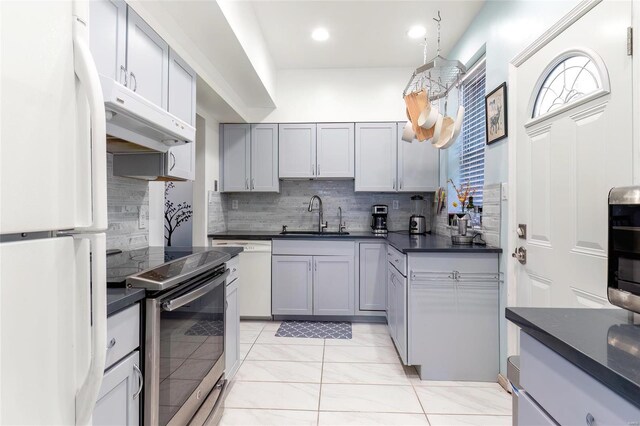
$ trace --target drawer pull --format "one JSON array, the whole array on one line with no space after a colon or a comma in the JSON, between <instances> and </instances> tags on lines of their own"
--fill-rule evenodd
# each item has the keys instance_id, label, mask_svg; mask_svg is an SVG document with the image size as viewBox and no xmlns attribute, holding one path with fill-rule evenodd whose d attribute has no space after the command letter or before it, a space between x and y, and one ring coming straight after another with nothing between
<instances>
[{"instance_id":1,"label":"drawer pull","mask_svg":"<svg viewBox=\"0 0 640 426\"><path fill-rule=\"evenodd\" d=\"M139 367L135 364L134 363L133 367L137 377L138 381L138 389L134 395L133 398L134 400L138 398L142 391L144 385L144 381L142 373Z\"/></svg>"},{"instance_id":2,"label":"drawer pull","mask_svg":"<svg viewBox=\"0 0 640 426\"><path fill-rule=\"evenodd\" d=\"M113 348L116 344L116 339L114 338L112 338L109 342L107 346L107 349L109 349Z\"/></svg>"},{"instance_id":3,"label":"drawer pull","mask_svg":"<svg viewBox=\"0 0 640 426\"><path fill-rule=\"evenodd\" d=\"M586 418L586 424L589 426L594 426L595 422L595 418L593 417L591 413L587 413Z\"/></svg>"}]
</instances>

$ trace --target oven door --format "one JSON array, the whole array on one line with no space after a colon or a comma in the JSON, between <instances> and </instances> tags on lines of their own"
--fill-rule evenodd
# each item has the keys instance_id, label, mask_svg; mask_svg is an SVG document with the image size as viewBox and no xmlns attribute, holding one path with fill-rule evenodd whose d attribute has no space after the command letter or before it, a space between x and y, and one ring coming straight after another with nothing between
<instances>
[{"instance_id":1,"label":"oven door","mask_svg":"<svg viewBox=\"0 0 640 426\"><path fill-rule=\"evenodd\" d=\"M224 370L224 328L225 281L230 271L223 269L200 275L191 279L177 288L159 297L147 300L147 359L145 380L148 384L145 400L145 425L187 424L198 410L218 381Z\"/></svg>"}]
</instances>

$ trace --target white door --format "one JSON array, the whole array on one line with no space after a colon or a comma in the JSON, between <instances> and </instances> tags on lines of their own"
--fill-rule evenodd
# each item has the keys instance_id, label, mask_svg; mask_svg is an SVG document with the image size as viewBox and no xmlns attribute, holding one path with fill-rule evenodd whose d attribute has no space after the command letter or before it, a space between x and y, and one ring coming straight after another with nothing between
<instances>
[{"instance_id":1,"label":"white door","mask_svg":"<svg viewBox=\"0 0 640 426\"><path fill-rule=\"evenodd\" d=\"M250 187L249 183L250 165L250 124L225 124L221 126L222 137L221 135L222 166L222 190L225 192L242 192L249 191Z\"/></svg>"},{"instance_id":2,"label":"white door","mask_svg":"<svg viewBox=\"0 0 640 426\"><path fill-rule=\"evenodd\" d=\"M324 123L317 125L317 160L316 171L317 177L324 178L354 178L354 152L355 148L354 133L354 123Z\"/></svg>"},{"instance_id":3,"label":"white door","mask_svg":"<svg viewBox=\"0 0 640 426\"><path fill-rule=\"evenodd\" d=\"M84 92L76 83L72 37L72 2L10 2L0 2L2 59L0 77L0 122L0 234L70 229L89 225L91 210L90 156L89 118L81 106L87 102Z\"/></svg>"},{"instance_id":4,"label":"white door","mask_svg":"<svg viewBox=\"0 0 640 426\"><path fill-rule=\"evenodd\" d=\"M90 48L95 60L98 72L110 79L126 85L128 77L126 71L126 43L127 21L127 4L122 0L96 0L89 3L90 15L89 25L90 31Z\"/></svg>"},{"instance_id":5,"label":"white door","mask_svg":"<svg viewBox=\"0 0 640 426\"><path fill-rule=\"evenodd\" d=\"M401 139L404 123L398 123L398 190L401 192L426 192L438 190L439 182L439 154L440 150L433 147L429 141L419 142L416 138L411 142L407 142Z\"/></svg>"},{"instance_id":6,"label":"white door","mask_svg":"<svg viewBox=\"0 0 640 426\"><path fill-rule=\"evenodd\" d=\"M89 323L89 255L90 247L88 241L65 237L0 244L0 345L2 352L0 363L0 424L32 424L47 425L75 424L76 412L76 395L88 367Z\"/></svg>"},{"instance_id":7,"label":"white door","mask_svg":"<svg viewBox=\"0 0 640 426\"><path fill-rule=\"evenodd\" d=\"M632 59L626 52L627 27L631 25L631 1L605 1L597 5L521 63L517 64L511 90L515 90L515 105L511 110L516 116L516 219L512 229L518 224L526 224L526 239L516 238L515 245L526 249L526 264L515 263L518 305L549 307L599 307L606 305L607 261L607 199L609 188L632 184L633 151L632 130Z\"/></svg>"},{"instance_id":8,"label":"white door","mask_svg":"<svg viewBox=\"0 0 640 426\"><path fill-rule=\"evenodd\" d=\"M261 192L279 192L278 164L278 124L253 124L251 127L251 190Z\"/></svg>"},{"instance_id":9,"label":"white door","mask_svg":"<svg viewBox=\"0 0 640 426\"><path fill-rule=\"evenodd\" d=\"M279 124L279 178L308 178L316 176L316 124Z\"/></svg>"},{"instance_id":10,"label":"white door","mask_svg":"<svg viewBox=\"0 0 640 426\"><path fill-rule=\"evenodd\" d=\"M397 188L396 180L397 174L397 166L396 162L397 154L397 123L356 123L355 184L355 191L386 192L395 192Z\"/></svg>"},{"instance_id":11,"label":"white door","mask_svg":"<svg viewBox=\"0 0 640 426\"><path fill-rule=\"evenodd\" d=\"M168 111L188 124L195 127L196 105L196 72L175 52L171 48L169 52L168 97Z\"/></svg>"},{"instance_id":12,"label":"white door","mask_svg":"<svg viewBox=\"0 0 640 426\"><path fill-rule=\"evenodd\" d=\"M168 99L169 46L132 8L128 6L127 53L127 68L129 75L128 87L149 101L162 108L167 110Z\"/></svg>"},{"instance_id":13,"label":"white door","mask_svg":"<svg viewBox=\"0 0 640 426\"><path fill-rule=\"evenodd\" d=\"M139 409L142 386L142 376L140 368L139 352L135 351L106 372L103 378L103 382L93 414L92 419L94 426L110 426L114 425L125 426L138 426L140 421Z\"/></svg>"}]
</instances>

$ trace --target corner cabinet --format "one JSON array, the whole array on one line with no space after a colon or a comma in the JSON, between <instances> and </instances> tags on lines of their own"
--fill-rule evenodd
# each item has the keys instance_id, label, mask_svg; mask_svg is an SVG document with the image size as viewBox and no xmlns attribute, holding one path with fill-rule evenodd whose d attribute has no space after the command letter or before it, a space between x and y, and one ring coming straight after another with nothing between
<instances>
[{"instance_id":1,"label":"corner cabinet","mask_svg":"<svg viewBox=\"0 0 640 426\"><path fill-rule=\"evenodd\" d=\"M278 126L274 124L222 124L220 130L220 154L222 161L222 192L279 192L278 167Z\"/></svg>"},{"instance_id":2,"label":"corner cabinet","mask_svg":"<svg viewBox=\"0 0 640 426\"><path fill-rule=\"evenodd\" d=\"M168 99L169 45L129 6L127 12L127 57L128 87L149 101L166 110L168 105Z\"/></svg>"},{"instance_id":3,"label":"corner cabinet","mask_svg":"<svg viewBox=\"0 0 640 426\"><path fill-rule=\"evenodd\" d=\"M393 123L356 123L355 134L355 191L384 192L396 192L397 124Z\"/></svg>"},{"instance_id":4,"label":"corner cabinet","mask_svg":"<svg viewBox=\"0 0 640 426\"><path fill-rule=\"evenodd\" d=\"M316 124L279 124L279 178L315 178L317 173L316 167Z\"/></svg>"},{"instance_id":5,"label":"corner cabinet","mask_svg":"<svg viewBox=\"0 0 640 426\"><path fill-rule=\"evenodd\" d=\"M439 174L439 150L433 147L428 141L422 142L415 140L409 143L401 139L403 123L356 123L356 163L355 190L363 192L421 192L434 191L438 188Z\"/></svg>"}]
</instances>

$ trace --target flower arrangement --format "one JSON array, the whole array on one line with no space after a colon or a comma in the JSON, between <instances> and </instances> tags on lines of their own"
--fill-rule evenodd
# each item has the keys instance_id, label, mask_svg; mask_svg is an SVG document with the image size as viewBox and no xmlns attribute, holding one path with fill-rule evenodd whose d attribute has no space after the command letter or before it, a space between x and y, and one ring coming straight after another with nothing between
<instances>
[{"instance_id":1,"label":"flower arrangement","mask_svg":"<svg viewBox=\"0 0 640 426\"><path fill-rule=\"evenodd\" d=\"M459 189L451 178L447 182L451 183L457 194L458 202L459 200L463 213L464 211L469 197L473 196L477 189L471 187L469 179L466 183L461 183ZM457 208L458 204L455 200L452 205Z\"/></svg>"}]
</instances>

